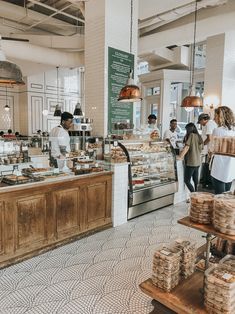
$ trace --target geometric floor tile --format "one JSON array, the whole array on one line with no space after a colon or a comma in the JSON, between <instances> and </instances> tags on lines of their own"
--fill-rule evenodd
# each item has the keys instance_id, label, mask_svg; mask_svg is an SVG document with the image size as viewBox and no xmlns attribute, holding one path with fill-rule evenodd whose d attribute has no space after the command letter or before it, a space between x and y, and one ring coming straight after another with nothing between
<instances>
[{"instance_id":1,"label":"geometric floor tile","mask_svg":"<svg viewBox=\"0 0 235 314\"><path fill-rule=\"evenodd\" d=\"M62 246L33 258L7 268L0 270L0 314L122 314L149 314L153 309L151 299L140 291L139 284L151 276L153 255L157 249L177 238L186 238L195 241L198 246L206 242L201 232L177 224L177 220L186 215L188 211L186 203L161 209L134 219L118 227L111 228Z\"/></svg>"}]
</instances>

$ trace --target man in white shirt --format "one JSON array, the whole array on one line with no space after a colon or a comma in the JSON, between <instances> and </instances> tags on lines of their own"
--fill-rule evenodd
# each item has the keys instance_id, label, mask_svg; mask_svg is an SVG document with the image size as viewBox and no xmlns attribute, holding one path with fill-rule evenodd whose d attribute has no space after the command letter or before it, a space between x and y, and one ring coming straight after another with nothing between
<instances>
[{"instance_id":1,"label":"man in white shirt","mask_svg":"<svg viewBox=\"0 0 235 314\"><path fill-rule=\"evenodd\" d=\"M171 145L172 145L174 149L175 149L179 148L177 146L177 141L179 140L178 135L176 131L177 125L177 121L176 119L172 119L170 122L170 129L166 130L164 133L163 139L169 141Z\"/></svg>"},{"instance_id":2,"label":"man in white shirt","mask_svg":"<svg viewBox=\"0 0 235 314\"><path fill-rule=\"evenodd\" d=\"M209 159L208 152L210 149L210 143L212 139L212 134L214 129L218 127L214 120L211 120L209 114L205 113L201 113L198 118L198 122L196 122L202 126L202 136L204 144L204 147L202 153L205 157L205 159L202 165L201 178L200 182L201 182L203 187L209 187L213 184L211 182L211 178L209 168Z\"/></svg>"},{"instance_id":3,"label":"man in white shirt","mask_svg":"<svg viewBox=\"0 0 235 314\"><path fill-rule=\"evenodd\" d=\"M210 140L211 142L213 130L217 127L217 125L214 120L211 120L209 115L205 113L203 113L199 115L197 124L198 122L202 127L202 136L204 143L204 148L203 152L206 156L208 154L209 146Z\"/></svg>"},{"instance_id":4,"label":"man in white shirt","mask_svg":"<svg viewBox=\"0 0 235 314\"><path fill-rule=\"evenodd\" d=\"M57 167L57 159L62 159L66 157L66 153L70 153L70 138L68 132L69 128L72 126L73 120L73 116L71 113L67 112L63 112L61 115L61 121L60 125L55 127L51 130L49 140L50 138L51 146L51 161L54 166Z\"/></svg>"}]
</instances>

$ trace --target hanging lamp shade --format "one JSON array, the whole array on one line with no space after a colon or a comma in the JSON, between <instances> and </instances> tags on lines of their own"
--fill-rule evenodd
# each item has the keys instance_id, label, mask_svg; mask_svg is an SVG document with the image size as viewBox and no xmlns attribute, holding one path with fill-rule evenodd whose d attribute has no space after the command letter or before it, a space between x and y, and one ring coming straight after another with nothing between
<instances>
[{"instance_id":1,"label":"hanging lamp shade","mask_svg":"<svg viewBox=\"0 0 235 314\"><path fill-rule=\"evenodd\" d=\"M190 75L190 91L189 96L187 96L182 100L181 107L186 108L198 108L203 107L203 103L201 98L197 96L196 97L194 80L195 62L195 54L196 40L196 36L197 16L197 2L201 1L199 0L195 0L194 22L194 24L193 43L191 55ZM186 111L190 111L190 109L189 110Z\"/></svg>"},{"instance_id":2,"label":"hanging lamp shade","mask_svg":"<svg viewBox=\"0 0 235 314\"><path fill-rule=\"evenodd\" d=\"M0 84L9 85L23 85L25 84L22 77L22 73L19 67L15 64L8 61L6 61L6 57L1 47L1 35L0 37Z\"/></svg>"},{"instance_id":3,"label":"hanging lamp shade","mask_svg":"<svg viewBox=\"0 0 235 314\"><path fill-rule=\"evenodd\" d=\"M8 84L13 85L23 85L25 84L22 77L22 73L20 69L16 64L6 61L3 60L2 62L0 59L0 84L4 84L4 85Z\"/></svg>"},{"instance_id":4,"label":"hanging lamp shade","mask_svg":"<svg viewBox=\"0 0 235 314\"><path fill-rule=\"evenodd\" d=\"M58 105L56 105L54 113L54 116L61 116L62 112L60 106Z\"/></svg>"},{"instance_id":5,"label":"hanging lamp shade","mask_svg":"<svg viewBox=\"0 0 235 314\"><path fill-rule=\"evenodd\" d=\"M76 116L83 116L83 114L80 103L77 103L75 107L73 115Z\"/></svg>"},{"instance_id":6,"label":"hanging lamp shade","mask_svg":"<svg viewBox=\"0 0 235 314\"><path fill-rule=\"evenodd\" d=\"M142 100L141 95L141 93L139 88L137 85L136 86L132 77L132 71L130 71L128 79L125 86L122 88L119 94L118 101L121 102L137 102Z\"/></svg>"},{"instance_id":7,"label":"hanging lamp shade","mask_svg":"<svg viewBox=\"0 0 235 314\"><path fill-rule=\"evenodd\" d=\"M9 105L7 103L4 107L4 110L8 112L10 109Z\"/></svg>"},{"instance_id":8,"label":"hanging lamp shade","mask_svg":"<svg viewBox=\"0 0 235 314\"><path fill-rule=\"evenodd\" d=\"M135 83L132 77L133 77L133 72L131 68L130 70L129 76L126 83L126 84L121 90L119 94L118 101L121 102L138 102L142 100L141 95L140 89L139 88ZM132 53L132 47L133 27L133 0L131 0L131 5L130 24L130 53Z\"/></svg>"},{"instance_id":9,"label":"hanging lamp shade","mask_svg":"<svg viewBox=\"0 0 235 314\"><path fill-rule=\"evenodd\" d=\"M189 107L193 107L198 108L203 107L202 99L200 97L196 96L189 95L184 98L182 102L181 107L185 108Z\"/></svg>"}]
</instances>

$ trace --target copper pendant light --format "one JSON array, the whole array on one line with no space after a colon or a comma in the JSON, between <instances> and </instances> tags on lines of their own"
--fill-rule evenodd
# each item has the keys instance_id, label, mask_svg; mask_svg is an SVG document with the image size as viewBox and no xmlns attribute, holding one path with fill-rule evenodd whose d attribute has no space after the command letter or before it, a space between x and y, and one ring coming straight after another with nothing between
<instances>
[{"instance_id":1,"label":"copper pendant light","mask_svg":"<svg viewBox=\"0 0 235 314\"><path fill-rule=\"evenodd\" d=\"M140 90L138 86L136 85L135 84L133 79L132 76L133 71L131 69L126 85L120 90L118 101L121 102L133 102L140 101L142 100Z\"/></svg>"},{"instance_id":2,"label":"copper pendant light","mask_svg":"<svg viewBox=\"0 0 235 314\"><path fill-rule=\"evenodd\" d=\"M130 69L129 76L127 80L126 84L121 90L119 94L118 101L121 102L137 102L142 100L141 95L140 89L139 88L135 83L133 79L133 71L134 70ZM133 0L131 0L131 12L130 31L130 53L132 53L132 40L133 20Z\"/></svg>"},{"instance_id":3,"label":"copper pendant light","mask_svg":"<svg viewBox=\"0 0 235 314\"><path fill-rule=\"evenodd\" d=\"M203 107L202 99L199 97L195 95L194 77L195 65L195 56L196 36L196 32L197 12L197 2L201 1L200 0L196 0L195 3L194 25L194 38L191 57L192 62L190 68L190 91L189 96L186 96L183 100L181 106L181 107L188 108L198 108Z\"/></svg>"},{"instance_id":4,"label":"copper pendant light","mask_svg":"<svg viewBox=\"0 0 235 314\"><path fill-rule=\"evenodd\" d=\"M0 84L7 85L23 85L25 84L22 77L22 73L20 69L16 64L6 61L6 58L4 53L1 48L1 35L0 37Z\"/></svg>"}]
</instances>

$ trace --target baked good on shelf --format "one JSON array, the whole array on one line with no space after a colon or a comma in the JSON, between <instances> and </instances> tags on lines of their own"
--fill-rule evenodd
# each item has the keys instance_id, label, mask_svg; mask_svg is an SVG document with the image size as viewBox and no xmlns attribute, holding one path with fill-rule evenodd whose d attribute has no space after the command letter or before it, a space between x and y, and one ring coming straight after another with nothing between
<instances>
[{"instance_id":1,"label":"baked good on shelf","mask_svg":"<svg viewBox=\"0 0 235 314\"><path fill-rule=\"evenodd\" d=\"M196 256L197 254L196 243L191 241L178 239L175 242L176 247L180 249L181 251L181 258L180 271L181 277L185 279L187 278L194 273L195 269Z\"/></svg>"},{"instance_id":2,"label":"baked good on shelf","mask_svg":"<svg viewBox=\"0 0 235 314\"><path fill-rule=\"evenodd\" d=\"M205 273L205 300L204 300L206 308L209 313L213 313L218 314L224 313L233 314L235 311L235 304L234 300L235 292L235 269L223 264L219 264L214 267L210 267Z\"/></svg>"},{"instance_id":3,"label":"baked good on shelf","mask_svg":"<svg viewBox=\"0 0 235 314\"><path fill-rule=\"evenodd\" d=\"M193 192L195 193L191 193L190 200L190 211L189 215L191 220L194 222L202 224L209 224L212 222L212 218L214 199L214 195L210 193L204 192Z\"/></svg>"},{"instance_id":4,"label":"baked good on shelf","mask_svg":"<svg viewBox=\"0 0 235 314\"><path fill-rule=\"evenodd\" d=\"M178 285L180 277L180 266L181 254L181 250L175 246L163 246L162 248L155 252L153 259L152 280L153 284L167 292L171 291L174 287Z\"/></svg>"},{"instance_id":5,"label":"baked good on shelf","mask_svg":"<svg viewBox=\"0 0 235 314\"><path fill-rule=\"evenodd\" d=\"M235 235L235 196L231 194L222 194L220 195L216 195L214 199L213 224L216 230L229 235Z\"/></svg>"}]
</instances>

